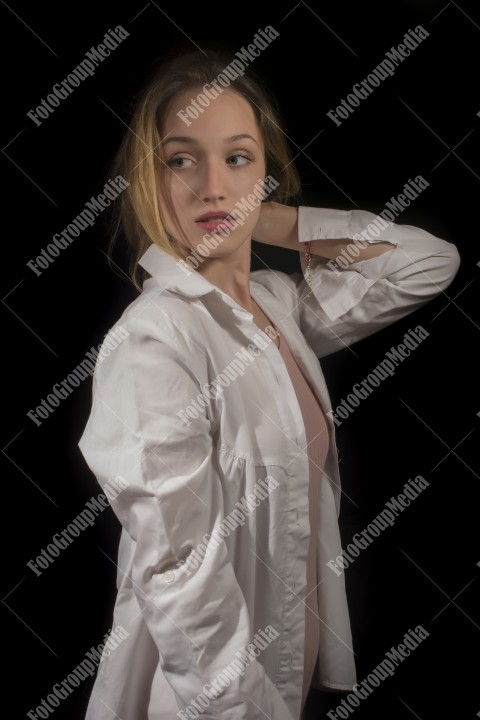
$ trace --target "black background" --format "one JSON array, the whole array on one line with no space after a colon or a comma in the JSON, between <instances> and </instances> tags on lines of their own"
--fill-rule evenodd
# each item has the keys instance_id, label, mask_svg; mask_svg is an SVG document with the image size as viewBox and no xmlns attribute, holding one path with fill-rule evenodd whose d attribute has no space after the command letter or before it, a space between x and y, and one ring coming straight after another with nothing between
<instances>
[{"instance_id":1,"label":"black background","mask_svg":"<svg viewBox=\"0 0 480 720\"><path fill-rule=\"evenodd\" d=\"M3 251L5 259L2 294L6 409L3 433L4 522L3 625L11 639L5 653L9 672L3 701L11 707L8 717L25 717L83 658L111 626L119 524L109 508L38 577L26 566L100 489L76 447L90 411L91 380L84 382L39 428L26 416L100 341L136 293L130 282L112 273L105 260L106 228L102 218L71 244L39 278L26 266L104 185L110 160L123 134L131 95L140 88L154 60L174 48L229 46L234 52L251 41L257 30L271 24L281 35L254 61L279 103L304 186L303 204L380 212L409 179L422 174L431 185L396 221L423 228L457 245L461 255L461 269L448 289L416 313L348 349L322 360L334 407L409 329L421 323L431 335L337 430L344 494L341 517L344 547L412 477L422 474L431 485L345 572L360 681L410 629L421 623L431 634L352 715L357 718L475 718L480 711L478 691L478 645L480 637L477 522L479 417L478 374L479 303L478 194L480 189L478 68L480 12L476 3L424 1L305 3L197 3L194 11L182 3L96 3L89 1L73 6L63 3L1 5L3 44ZM85 53L119 23L131 34L38 128L26 115L82 60ZM386 52L419 23L431 34L338 128L326 115L382 60ZM290 272L300 269L297 253L253 243L252 269L270 267ZM54 718L83 718L92 682L80 686L54 713Z\"/></svg>"}]
</instances>

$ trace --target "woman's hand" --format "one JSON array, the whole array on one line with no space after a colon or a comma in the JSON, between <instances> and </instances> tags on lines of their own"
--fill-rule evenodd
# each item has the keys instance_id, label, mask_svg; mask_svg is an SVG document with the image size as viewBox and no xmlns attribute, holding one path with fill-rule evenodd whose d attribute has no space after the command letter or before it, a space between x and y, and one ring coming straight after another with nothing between
<instances>
[{"instance_id":1,"label":"woman's hand","mask_svg":"<svg viewBox=\"0 0 480 720\"><path fill-rule=\"evenodd\" d=\"M299 251L303 249L303 245L299 243L298 234L298 208L274 202L263 202L261 206L260 216L252 234L252 239L258 242L266 244L274 245Z\"/></svg>"}]
</instances>

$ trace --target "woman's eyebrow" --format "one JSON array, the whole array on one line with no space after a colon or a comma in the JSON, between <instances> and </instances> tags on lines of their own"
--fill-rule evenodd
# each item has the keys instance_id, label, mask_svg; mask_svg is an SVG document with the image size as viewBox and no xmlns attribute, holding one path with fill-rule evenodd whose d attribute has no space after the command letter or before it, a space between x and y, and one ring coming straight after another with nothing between
<instances>
[{"instance_id":1,"label":"woman's eyebrow","mask_svg":"<svg viewBox=\"0 0 480 720\"><path fill-rule=\"evenodd\" d=\"M241 133L232 136L229 138L225 139L225 142L232 141L236 141L240 139L248 138L252 140L258 145L257 141L254 137L247 133Z\"/></svg>"},{"instance_id":2,"label":"woman's eyebrow","mask_svg":"<svg viewBox=\"0 0 480 720\"><path fill-rule=\"evenodd\" d=\"M160 145L165 146L169 143L174 142L190 143L194 145L199 144L199 141L194 138L187 136L171 136L162 141ZM240 133L224 139L224 142L229 142L236 141L242 139L251 139L258 145L257 141L254 137L247 133Z\"/></svg>"},{"instance_id":3,"label":"woman's eyebrow","mask_svg":"<svg viewBox=\"0 0 480 720\"><path fill-rule=\"evenodd\" d=\"M197 144L197 141L193 138L186 136L174 136L166 138L162 142L161 140L161 145L164 146L172 142L180 142L193 144Z\"/></svg>"}]
</instances>

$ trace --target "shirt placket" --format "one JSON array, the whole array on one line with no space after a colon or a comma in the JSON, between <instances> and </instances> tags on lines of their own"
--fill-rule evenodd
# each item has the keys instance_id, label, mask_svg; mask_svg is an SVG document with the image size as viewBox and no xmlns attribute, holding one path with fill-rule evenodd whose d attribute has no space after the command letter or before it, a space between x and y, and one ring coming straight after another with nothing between
<instances>
[{"instance_id":1,"label":"shirt placket","mask_svg":"<svg viewBox=\"0 0 480 720\"><path fill-rule=\"evenodd\" d=\"M260 330L269 343L255 359L261 366L263 375L269 379L282 427L278 432L282 432L293 441L286 453L287 470L290 481L287 491L288 497L285 508L287 529L286 552L282 560L282 568L275 569L286 584L281 624L281 637L276 675L274 681L277 688L287 695L300 706L304 663L305 606L301 599L305 596L308 543L305 539L309 522L308 516L309 461L305 449L307 441L303 417L291 379L280 351L266 333ZM242 331L250 343L259 330L246 310L234 309Z\"/></svg>"}]
</instances>

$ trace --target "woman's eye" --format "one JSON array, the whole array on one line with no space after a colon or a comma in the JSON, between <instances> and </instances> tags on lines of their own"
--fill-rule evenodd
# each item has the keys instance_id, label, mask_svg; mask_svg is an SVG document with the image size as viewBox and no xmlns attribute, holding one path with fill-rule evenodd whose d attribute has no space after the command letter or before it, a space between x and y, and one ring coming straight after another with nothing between
<instances>
[{"instance_id":1,"label":"woman's eye","mask_svg":"<svg viewBox=\"0 0 480 720\"><path fill-rule=\"evenodd\" d=\"M240 154L236 154L229 157L228 160L237 160L237 162L232 162L228 164L239 165L244 165L251 161L251 159L249 156Z\"/></svg>"},{"instance_id":2,"label":"woman's eye","mask_svg":"<svg viewBox=\"0 0 480 720\"><path fill-rule=\"evenodd\" d=\"M188 158L182 157L177 157L168 161L167 165L174 168L175 169L182 169L187 166L183 163L191 162L192 161Z\"/></svg>"}]
</instances>

